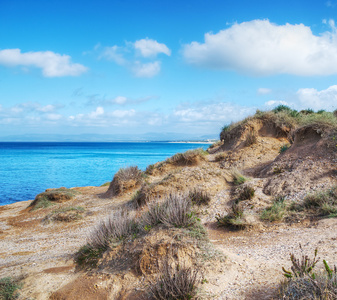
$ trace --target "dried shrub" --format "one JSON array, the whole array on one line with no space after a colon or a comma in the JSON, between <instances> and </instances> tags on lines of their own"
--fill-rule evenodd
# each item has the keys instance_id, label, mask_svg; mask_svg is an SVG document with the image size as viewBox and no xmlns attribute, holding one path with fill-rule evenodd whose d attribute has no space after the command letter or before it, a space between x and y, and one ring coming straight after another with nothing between
<instances>
[{"instance_id":1,"label":"dried shrub","mask_svg":"<svg viewBox=\"0 0 337 300\"><path fill-rule=\"evenodd\" d=\"M178 153L171 157L166 160L167 163L170 163L174 165L183 166L192 166L197 165L200 161L204 160L204 156L208 154L209 153L205 151L201 148L197 148L199 149L189 150L183 153Z\"/></svg>"},{"instance_id":2,"label":"dried shrub","mask_svg":"<svg viewBox=\"0 0 337 300\"><path fill-rule=\"evenodd\" d=\"M119 169L119 170L115 175L108 189L107 194L107 195L116 196L131 188L132 188L138 185L142 182L143 177L142 176L142 171L136 166L129 166L131 167L123 168Z\"/></svg>"},{"instance_id":3,"label":"dried shrub","mask_svg":"<svg viewBox=\"0 0 337 300\"><path fill-rule=\"evenodd\" d=\"M192 204L198 205L198 206L210 204L209 203L211 199L210 196L207 191L204 191L196 188L190 191L189 192L189 197L192 202Z\"/></svg>"},{"instance_id":4,"label":"dried shrub","mask_svg":"<svg viewBox=\"0 0 337 300\"><path fill-rule=\"evenodd\" d=\"M84 246L76 253L75 258L75 262L80 265L95 266L97 262L104 252L110 247L112 247L117 243L128 237L138 233L139 231L139 225L126 211L118 210L109 216L106 220L99 223L93 230L90 235L88 239L88 243Z\"/></svg>"},{"instance_id":5,"label":"dried shrub","mask_svg":"<svg viewBox=\"0 0 337 300\"><path fill-rule=\"evenodd\" d=\"M195 223L195 218L191 209L192 205L191 201L188 197L178 194L170 194L166 200L163 204L163 212L160 219L161 223L167 226L172 226L180 228L185 227L189 227Z\"/></svg>"},{"instance_id":6,"label":"dried shrub","mask_svg":"<svg viewBox=\"0 0 337 300\"><path fill-rule=\"evenodd\" d=\"M149 285L149 293L150 299L161 300L175 299L184 300L188 300L197 299L198 292L197 287L200 282L199 270L194 267L171 267L166 261L160 269L157 278L157 280Z\"/></svg>"},{"instance_id":7,"label":"dried shrub","mask_svg":"<svg viewBox=\"0 0 337 300\"><path fill-rule=\"evenodd\" d=\"M296 258L294 254L290 255L292 265L290 270L286 270L283 266L284 275L287 279L280 284L279 295L279 299L296 300L312 299L315 300L328 300L337 299L337 270L335 265L332 270L329 266L327 262L323 259L324 268L324 272L315 273L314 269L320 259L317 256L317 248L315 251L314 257L310 259L307 255L303 255L303 251L301 247L302 252L302 256L300 259Z\"/></svg>"},{"instance_id":8,"label":"dried shrub","mask_svg":"<svg viewBox=\"0 0 337 300\"><path fill-rule=\"evenodd\" d=\"M145 174L148 175L152 175L155 169L155 165L153 164L149 164L151 165L148 165L145 171Z\"/></svg>"},{"instance_id":9,"label":"dried shrub","mask_svg":"<svg viewBox=\"0 0 337 300\"><path fill-rule=\"evenodd\" d=\"M81 193L72 189L62 188L58 188L60 189L51 189L37 195L34 200L28 207L32 207L32 210L40 209L41 208L45 208L55 204L56 203L58 203L70 200Z\"/></svg>"},{"instance_id":10,"label":"dried shrub","mask_svg":"<svg viewBox=\"0 0 337 300\"><path fill-rule=\"evenodd\" d=\"M245 145L248 146L250 146L256 143L257 143L257 135L254 129L249 129L249 130L246 135Z\"/></svg>"},{"instance_id":11,"label":"dried shrub","mask_svg":"<svg viewBox=\"0 0 337 300\"><path fill-rule=\"evenodd\" d=\"M249 225L246 220L244 215L244 211L242 205L240 203L236 203L232 204L231 209L226 215L224 215L216 214L216 219L219 226L230 227L236 229L243 229L247 227Z\"/></svg>"},{"instance_id":12,"label":"dried shrub","mask_svg":"<svg viewBox=\"0 0 337 300\"><path fill-rule=\"evenodd\" d=\"M255 194L255 190L253 186L249 185L246 185L239 189L238 201L245 200L251 200L254 196Z\"/></svg>"}]
</instances>

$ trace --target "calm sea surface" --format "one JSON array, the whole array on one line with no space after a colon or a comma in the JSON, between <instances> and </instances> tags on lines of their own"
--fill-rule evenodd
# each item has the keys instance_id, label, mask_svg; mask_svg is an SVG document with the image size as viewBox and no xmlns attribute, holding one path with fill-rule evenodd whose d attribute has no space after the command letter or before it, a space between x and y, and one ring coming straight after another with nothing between
<instances>
[{"instance_id":1,"label":"calm sea surface","mask_svg":"<svg viewBox=\"0 0 337 300\"><path fill-rule=\"evenodd\" d=\"M176 153L201 147L205 149L210 145L204 144L180 143L65 143L42 142L32 143L0 142L0 205L9 204L18 201L29 200L34 199L37 194L42 192L48 188L84 186L98 186L108 181L111 181L114 174L122 167L136 165L143 170L149 165L166 159Z\"/></svg>"}]
</instances>

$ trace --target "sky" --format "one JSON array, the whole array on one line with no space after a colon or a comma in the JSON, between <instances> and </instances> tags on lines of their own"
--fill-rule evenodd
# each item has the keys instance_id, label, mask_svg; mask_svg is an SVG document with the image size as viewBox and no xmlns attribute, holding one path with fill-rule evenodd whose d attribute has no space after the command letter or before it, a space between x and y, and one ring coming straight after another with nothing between
<instances>
[{"instance_id":1,"label":"sky","mask_svg":"<svg viewBox=\"0 0 337 300\"><path fill-rule=\"evenodd\" d=\"M282 103L296 109L337 110L337 5L337 1L307 1L187 0L183 1L171 0L71 0L0 0L0 139L12 135L57 134L126 134L140 135L148 133L160 134L175 133L186 136L217 135L225 124L237 121L260 110L269 110Z\"/></svg>"}]
</instances>

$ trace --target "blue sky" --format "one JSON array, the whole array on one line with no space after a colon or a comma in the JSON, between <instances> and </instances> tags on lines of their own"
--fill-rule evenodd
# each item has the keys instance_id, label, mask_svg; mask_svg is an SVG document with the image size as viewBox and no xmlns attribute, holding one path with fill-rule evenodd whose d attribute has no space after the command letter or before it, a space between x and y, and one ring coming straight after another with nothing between
<instances>
[{"instance_id":1,"label":"blue sky","mask_svg":"<svg viewBox=\"0 0 337 300\"><path fill-rule=\"evenodd\" d=\"M223 125L252 114L258 109L270 109L279 104L286 104L297 109L311 108L333 110L337 108L337 34L335 22L337 11L337 1L268 1L200 0L188 1L144 0L140 1L122 0L71 1L55 0L0 0L0 138L10 135L35 134L141 134L149 132L164 133L171 132L195 135L217 134Z\"/></svg>"}]
</instances>

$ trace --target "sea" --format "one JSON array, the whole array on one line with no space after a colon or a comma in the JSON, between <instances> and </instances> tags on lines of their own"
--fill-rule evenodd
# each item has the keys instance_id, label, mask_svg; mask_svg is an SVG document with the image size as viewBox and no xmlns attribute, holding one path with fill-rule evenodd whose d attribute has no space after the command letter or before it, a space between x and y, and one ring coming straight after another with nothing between
<instances>
[{"instance_id":1,"label":"sea","mask_svg":"<svg viewBox=\"0 0 337 300\"><path fill-rule=\"evenodd\" d=\"M149 165L165 159L179 152L184 152L191 149L201 148L207 149L210 144L196 143L147 142L60 142L0 142L0 205L10 204L19 201L32 200L38 194L49 188L91 186L99 186L111 180L116 172L121 168L136 166L143 170Z\"/></svg>"}]
</instances>

